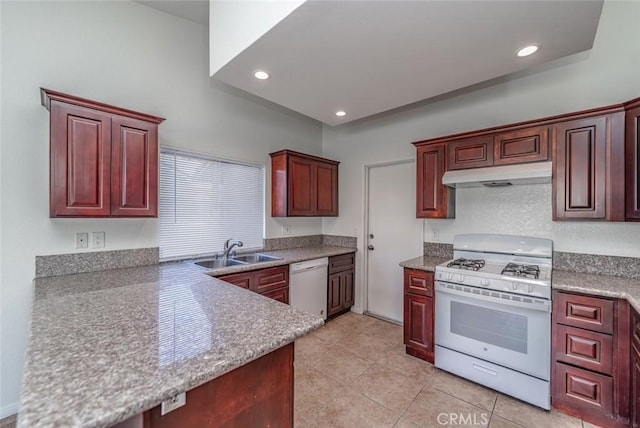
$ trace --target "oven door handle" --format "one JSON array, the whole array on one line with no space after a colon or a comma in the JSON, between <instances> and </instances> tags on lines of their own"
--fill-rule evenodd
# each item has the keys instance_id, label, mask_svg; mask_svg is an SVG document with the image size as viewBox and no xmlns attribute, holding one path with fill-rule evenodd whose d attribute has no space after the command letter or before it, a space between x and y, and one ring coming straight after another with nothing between
<instances>
[{"instance_id":1,"label":"oven door handle","mask_svg":"<svg viewBox=\"0 0 640 428\"><path fill-rule=\"evenodd\" d=\"M546 301L543 303L531 303L506 299L498 297L487 296L480 294L452 289L444 285L437 281L436 284L436 291L439 292L464 297L475 300L480 300L508 306L517 307L543 312L551 313L550 306L550 301ZM497 293L504 294L498 291L492 291ZM470 287L464 286L466 288L471 289ZM524 299L529 297L523 296ZM535 299L539 301L541 299Z\"/></svg>"}]
</instances>

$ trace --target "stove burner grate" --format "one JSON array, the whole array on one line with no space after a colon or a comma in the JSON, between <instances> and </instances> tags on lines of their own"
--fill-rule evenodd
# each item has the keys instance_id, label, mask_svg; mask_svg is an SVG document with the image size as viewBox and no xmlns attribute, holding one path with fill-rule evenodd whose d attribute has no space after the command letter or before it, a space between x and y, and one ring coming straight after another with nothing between
<instances>
[{"instance_id":1,"label":"stove burner grate","mask_svg":"<svg viewBox=\"0 0 640 428\"><path fill-rule=\"evenodd\" d=\"M460 258L452 261L447 264L447 267L477 271L485 265L485 261L481 259L474 259Z\"/></svg>"},{"instance_id":2,"label":"stove burner grate","mask_svg":"<svg viewBox=\"0 0 640 428\"><path fill-rule=\"evenodd\" d=\"M540 268L536 265L527 265L514 263L510 263L502 270L501 274L504 275L517 277L521 277L533 279L538 279L540 274Z\"/></svg>"}]
</instances>

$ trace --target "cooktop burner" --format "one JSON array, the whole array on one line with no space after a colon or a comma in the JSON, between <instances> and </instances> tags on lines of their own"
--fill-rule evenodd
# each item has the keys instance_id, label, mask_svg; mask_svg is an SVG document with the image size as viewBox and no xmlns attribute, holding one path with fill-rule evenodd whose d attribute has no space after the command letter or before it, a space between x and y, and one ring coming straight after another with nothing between
<instances>
[{"instance_id":1,"label":"cooktop burner","mask_svg":"<svg viewBox=\"0 0 640 428\"><path fill-rule=\"evenodd\" d=\"M508 263L506 267L502 270L501 274L510 276L530 278L533 279L538 279L540 274L540 268L536 265L529 265L513 263Z\"/></svg>"},{"instance_id":2,"label":"cooktop burner","mask_svg":"<svg viewBox=\"0 0 640 428\"><path fill-rule=\"evenodd\" d=\"M485 260L479 259L458 258L448 263L446 267L451 267L461 269L471 270L476 271L482 268L485 264Z\"/></svg>"}]
</instances>

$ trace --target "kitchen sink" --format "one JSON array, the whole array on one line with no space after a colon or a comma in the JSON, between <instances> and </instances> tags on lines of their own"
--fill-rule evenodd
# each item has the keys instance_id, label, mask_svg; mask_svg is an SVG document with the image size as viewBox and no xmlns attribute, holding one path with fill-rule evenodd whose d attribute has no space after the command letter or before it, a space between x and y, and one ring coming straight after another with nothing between
<instances>
[{"instance_id":1,"label":"kitchen sink","mask_svg":"<svg viewBox=\"0 0 640 428\"><path fill-rule=\"evenodd\" d=\"M282 258L267 255L258 253L248 254L243 255L235 256L231 259L234 260L241 261L248 264L273 261L280 260Z\"/></svg>"},{"instance_id":2,"label":"kitchen sink","mask_svg":"<svg viewBox=\"0 0 640 428\"><path fill-rule=\"evenodd\" d=\"M225 267L239 265L244 265L248 263L242 261L231 259L208 259L206 260L195 261L194 264L205 268L212 269Z\"/></svg>"},{"instance_id":3,"label":"kitchen sink","mask_svg":"<svg viewBox=\"0 0 640 428\"><path fill-rule=\"evenodd\" d=\"M231 257L233 258L213 258L194 260L189 261L189 262L208 269L214 269L232 266L252 264L280 260L281 258L258 253L254 253L252 254L247 254Z\"/></svg>"}]
</instances>

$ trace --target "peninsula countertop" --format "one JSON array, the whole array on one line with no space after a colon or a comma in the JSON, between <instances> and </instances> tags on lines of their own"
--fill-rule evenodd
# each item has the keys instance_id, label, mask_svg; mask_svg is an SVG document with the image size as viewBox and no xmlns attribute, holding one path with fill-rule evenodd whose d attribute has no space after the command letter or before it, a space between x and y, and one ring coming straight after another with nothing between
<instances>
[{"instance_id":1,"label":"peninsula countertop","mask_svg":"<svg viewBox=\"0 0 640 428\"><path fill-rule=\"evenodd\" d=\"M181 392L190 390L285 345L323 325L322 319L209 276L195 266L184 262L35 279L35 292L25 367L18 427L107 427L140 413Z\"/></svg>"}]
</instances>

